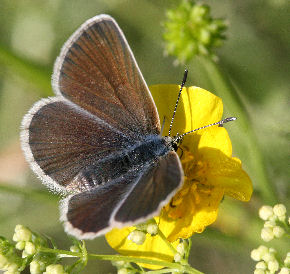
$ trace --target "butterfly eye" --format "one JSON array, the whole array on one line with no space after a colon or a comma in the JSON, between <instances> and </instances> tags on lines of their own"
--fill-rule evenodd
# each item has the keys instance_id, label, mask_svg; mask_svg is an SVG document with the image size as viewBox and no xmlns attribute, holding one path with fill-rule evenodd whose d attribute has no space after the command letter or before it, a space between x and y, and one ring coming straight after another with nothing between
<instances>
[{"instance_id":1,"label":"butterfly eye","mask_svg":"<svg viewBox=\"0 0 290 274\"><path fill-rule=\"evenodd\" d=\"M172 145L172 146L175 152L176 150L177 152L178 146L178 145L175 141Z\"/></svg>"}]
</instances>

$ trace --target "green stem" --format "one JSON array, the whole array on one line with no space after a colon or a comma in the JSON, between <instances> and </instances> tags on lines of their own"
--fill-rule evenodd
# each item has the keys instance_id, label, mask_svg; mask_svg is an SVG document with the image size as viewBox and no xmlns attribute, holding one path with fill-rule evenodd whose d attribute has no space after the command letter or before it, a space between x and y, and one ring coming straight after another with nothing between
<instances>
[{"instance_id":1,"label":"green stem","mask_svg":"<svg viewBox=\"0 0 290 274\"><path fill-rule=\"evenodd\" d=\"M290 229L290 227L286 221L287 220L288 222L287 218L285 221L277 221L277 225L281 225L279 226L284 227L286 234L289 234L288 231L290 232L289 227Z\"/></svg>"},{"instance_id":2,"label":"green stem","mask_svg":"<svg viewBox=\"0 0 290 274\"><path fill-rule=\"evenodd\" d=\"M164 261L155 260L142 258L126 256L118 255L102 255L92 254L88 253L87 256L88 258L101 260L118 261L123 261L130 262L147 264L152 265L156 265L186 272L187 273L197 274L201 274L203 273L187 265L183 265L176 263L172 263ZM49 253L53 253L57 254L66 255L79 258L83 256L83 253L56 249L53 249L41 247L39 251Z\"/></svg>"},{"instance_id":3,"label":"green stem","mask_svg":"<svg viewBox=\"0 0 290 274\"><path fill-rule=\"evenodd\" d=\"M205 70L209 80L213 86L214 90L223 100L225 104L230 112L238 117L239 121L240 129L246 137L248 142L249 152L254 156L251 164L256 176L255 181L258 183L261 194L264 201L265 202L273 204L277 202L277 198L276 191L273 186L268 179L263 156L259 146L259 144L249 118L236 90L230 81L222 71L217 63L208 58L201 57L199 59L200 63Z\"/></svg>"},{"instance_id":4,"label":"green stem","mask_svg":"<svg viewBox=\"0 0 290 274\"><path fill-rule=\"evenodd\" d=\"M81 247L82 255L83 262L84 266L86 266L88 261L88 253L86 247L85 242L83 239Z\"/></svg>"},{"instance_id":5,"label":"green stem","mask_svg":"<svg viewBox=\"0 0 290 274\"><path fill-rule=\"evenodd\" d=\"M166 237L158 227L158 234L161 238L166 244L172 252L174 256L177 252L175 248L174 248L172 244L168 241Z\"/></svg>"},{"instance_id":6,"label":"green stem","mask_svg":"<svg viewBox=\"0 0 290 274\"><path fill-rule=\"evenodd\" d=\"M58 199L58 197L57 195L53 195L48 191L43 191L30 188L19 187L14 185L9 185L6 183L0 183L0 192L4 192L13 194L23 196L26 198L55 203Z\"/></svg>"},{"instance_id":7,"label":"green stem","mask_svg":"<svg viewBox=\"0 0 290 274\"><path fill-rule=\"evenodd\" d=\"M188 263L188 259L190 254L192 243L192 239L190 238L187 239L188 243L188 247L186 251L185 258L185 259Z\"/></svg>"}]
</instances>

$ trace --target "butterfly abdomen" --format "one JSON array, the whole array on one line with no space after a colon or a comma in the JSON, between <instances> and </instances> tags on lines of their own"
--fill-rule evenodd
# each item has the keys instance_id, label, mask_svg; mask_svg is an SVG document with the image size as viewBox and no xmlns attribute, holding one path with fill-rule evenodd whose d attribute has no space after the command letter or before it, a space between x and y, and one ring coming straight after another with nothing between
<instances>
[{"instance_id":1,"label":"butterfly abdomen","mask_svg":"<svg viewBox=\"0 0 290 274\"><path fill-rule=\"evenodd\" d=\"M171 149L166 143L164 139L157 135L153 135L146 138L146 140L135 145L127 148L123 150L119 153L110 155L109 156L99 160L93 165L89 166L83 170L77 175L78 181L82 181L82 185L81 189L89 189L103 185L120 177L125 175L133 170L137 170L142 168L146 165L152 163L156 161L162 157L168 154Z\"/></svg>"}]
</instances>

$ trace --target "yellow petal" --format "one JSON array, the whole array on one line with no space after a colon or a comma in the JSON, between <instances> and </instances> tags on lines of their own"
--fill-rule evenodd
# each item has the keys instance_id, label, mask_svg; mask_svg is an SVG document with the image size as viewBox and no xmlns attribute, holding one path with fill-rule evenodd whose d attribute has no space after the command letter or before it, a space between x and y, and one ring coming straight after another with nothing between
<instances>
[{"instance_id":1,"label":"yellow petal","mask_svg":"<svg viewBox=\"0 0 290 274\"><path fill-rule=\"evenodd\" d=\"M172 262L174 257L172 250L168 246L162 239L159 235L153 236L149 235L151 234L146 234L146 240L142 245L138 245L127 239L128 235L136 228L133 227L129 227L121 229L114 229L105 235L106 239L110 246L116 250L123 255L136 257L150 259ZM159 269L164 267L154 265L140 264L141 266L152 269ZM179 241L171 243L176 249Z\"/></svg>"},{"instance_id":2,"label":"yellow petal","mask_svg":"<svg viewBox=\"0 0 290 274\"><path fill-rule=\"evenodd\" d=\"M188 146L189 142L192 147L189 150L202 162L207 164L206 168L203 169L205 179L208 185L212 185L224 189L225 194L242 201L248 201L252 194L253 189L251 180L247 174L242 168L241 161L236 158L232 158L232 147L230 139L225 128L214 126L214 127L204 130L200 134L189 136L188 141L184 143Z\"/></svg>"},{"instance_id":3,"label":"yellow petal","mask_svg":"<svg viewBox=\"0 0 290 274\"><path fill-rule=\"evenodd\" d=\"M214 126L209 128L202 130L198 145L198 149L206 148L210 148L219 150L225 154L226 155L230 157L232 156L232 145L228 133L225 128L216 126Z\"/></svg>"},{"instance_id":4,"label":"yellow petal","mask_svg":"<svg viewBox=\"0 0 290 274\"><path fill-rule=\"evenodd\" d=\"M184 87L181 95L176 114L172 130L172 136L176 135L177 132L181 134L186 132L218 121L222 118L223 106L221 99L213 94L205 90L198 87L190 87L188 88ZM173 113L180 86L176 85L154 85L149 87L156 104L161 122L161 124L165 118L164 136L168 134L169 127Z\"/></svg>"},{"instance_id":5,"label":"yellow petal","mask_svg":"<svg viewBox=\"0 0 290 274\"><path fill-rule=\"evenodd\" d=\"M230 157L232 156L232 146L231 141L227 132L225 128L216 126L212 126L212 127L197 131L196 133L192 133L185 137L182 143L182 147L183 147L192 153L198 158L198 151L203 148L209 148L216 149L221 151L225 154Z\"/></svg>"},{"instance_id":6,"label":"yellow petal","mask_svg":"<svg viewBox=\"0 0 290 274\"><path fill-rule=\"evenodd\" d=\"M202 233L206 226L212 224L216 220L218 211L218 207L224 193L222 189L218 188L214 188L209 191L204 191L201 189L197 190L198 200L196 197L196 203L193 212L191 206L188 202L193 199L191 192L186 198L185 196L182 202L187 206L188 211L184 213L184 217L174 220L168 216L164 209L160 217L160 222L159 227L168 238L169 241L175 241L179 238L189 238L194 233Z\"/></svg>"},{"instance_id":7,"label":"yellow petal","mask_svg":"<svg viewBox=\"0 0 290 274\"><path fill-rule=\"evenodd\" d=\"M184 102L185 106L184 108L186 112L186 120L188 121L186 131L189 131L221 120L223 112L223 105L221 99L210 92L205 90L201 88L192 86L192 87L187 88L186 93L184 96Z\"/></svg>"},{"instance_id":8,"label":"yellow petal","mask_svg":"<svg viewBox=\"0 0 290 274\"><path fill-rule=\"evenodd\" d=\"M161 125L165 119L164 129L163 131L163 135L168 135L169 127L172 117L174 110L175 105L177 98L179 92L180 86L176 85L154 85L149 87L158 111L160 119ZM183 96L181 96L175 118L172 132L171 136L175 136L177 132L182 133L186 131L186 126L185 111L183 101ZM185 88L182 93L187 89Z\"/></svg>"},{"instance_id":9,"label":"yellow petal","mask_svg":"<svg viewBox=\"0 0 290 274\"><path fill-rule=\"evenodd\" d=\"M231 158L232 150L231 142L227 132L224 128L216 127L204 132L199 141L198 150L198 159L207 163L206 178L209 185L213 185L224 189L225 193L226 194L242 201L248 201L250 198L253 190L250 178L242 168L241 162L238 158Z\"/></svg>"},{"instance_id":10,"label":"yellow petal","mask_svg":"<svg viewBox=\"0 0 290 274\"><path fill-rule=\"evenodd\" d=\"M224 189L225 194L242 201L249 201L251 197L253 190L252 182L246 172L242 169L241 162L235 158L229 157L223 154L219 151L211 151L212 156L215 157L216 160L210 164L207 174L207 180L209 184L218 186Z\"/></svg>"}]
</instances>

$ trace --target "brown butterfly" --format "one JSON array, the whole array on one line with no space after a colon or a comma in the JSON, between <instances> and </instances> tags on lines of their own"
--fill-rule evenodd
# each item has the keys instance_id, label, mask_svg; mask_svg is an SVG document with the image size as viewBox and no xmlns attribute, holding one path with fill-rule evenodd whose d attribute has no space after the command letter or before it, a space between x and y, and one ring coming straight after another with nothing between
<instances>
[{"instance_id":1,"label":"brown butterfly","mask_svg":"<svg viewBox=\"0 0 290 274\"><path fill-rule=\"evenodd\" d=\"M179 158L175 151L180 138L162 137L160 133L160 122L155 104L124 35L114 19L107 15L100 15L86 21L67 41L55 63L52 84L56 96L38 101L25 116L22 123L21 139L23 151L32 169L49 189L65 196L60 205L61 219L64 223L66 231L80 239L91 238L104 234L113 228L133 225L158 215L162 207L167 204L183 183L183 171Z\"/></svg>"}]
</instances>

